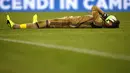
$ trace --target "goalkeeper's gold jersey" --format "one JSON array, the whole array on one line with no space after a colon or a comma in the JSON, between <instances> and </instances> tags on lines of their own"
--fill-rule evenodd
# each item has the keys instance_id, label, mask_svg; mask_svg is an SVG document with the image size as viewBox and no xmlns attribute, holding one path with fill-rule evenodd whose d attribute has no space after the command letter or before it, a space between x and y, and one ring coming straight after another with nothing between
<instances>
[{"instance_id":1,"label":"goalkeeper's gold jersey","mask_svg":"<svg viewBox=\"0 0 130 73\"><path fill-rule=\"evenodd\" d=\"M87 26L86 21L90 20L92 16L90 15L86 15L84 16L68 16L60 18L55 19L51 19L50 22L50 27L72 27L69 25L73 25L86 24Z\"/></svg>"}]
</instances>

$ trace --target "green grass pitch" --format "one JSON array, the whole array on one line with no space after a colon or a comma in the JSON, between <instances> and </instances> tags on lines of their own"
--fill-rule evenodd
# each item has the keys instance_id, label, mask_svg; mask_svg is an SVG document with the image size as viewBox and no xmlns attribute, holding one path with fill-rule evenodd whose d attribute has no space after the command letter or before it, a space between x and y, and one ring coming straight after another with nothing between
<instances>
[{"instance_id":1,"label":"green grass pitch","mask_svg":"<svg viewBox=\"0 0 130 73\"><path fill-rule=\"evenodd\" d=\"M118 29L108 29L104 28L100 29L93 29L89 28L81 29L51 29L21 29L13 30L9 28L6 24L6 14L8 13L0 13L0 38L15 40L19 40L26 41L34 43L49 44L71 47L79 48L81 49L83 48L87 50L91 50L120 55L123 55L128 56L129 60L119 59L109 57L105 56L105 57L97 55L94 55L85 53L80 53L73 51L68 51L66 50L34 45L24 43L12 42L0 40L0 73L130 73L130 23L129 19L130 13L128 12L113 12L109 14L111 14L116 15L119 19L121 21L120 28ZM62 12L56 13L58 12L38 12L38 20L46 19L50 19L59 17L73 15L71 16L81 15L85 15L88 13L82 12ZM32 12L11 12L7 14L9 14L12 20L16 23L25 23L32 22L32 16L36 13Z\"/></svg>"}]
</instances>

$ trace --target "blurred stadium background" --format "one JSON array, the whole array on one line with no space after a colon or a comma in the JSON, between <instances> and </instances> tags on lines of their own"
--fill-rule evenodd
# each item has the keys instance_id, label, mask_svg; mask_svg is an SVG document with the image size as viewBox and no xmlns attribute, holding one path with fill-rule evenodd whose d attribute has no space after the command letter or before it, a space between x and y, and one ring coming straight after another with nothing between
<instances>
[{"instance_id":1,"label":"blurred stadium background","mask_svg":"<svg viewBox=\"0 0 130 73\"><path fill-rule=\"evenodd\" d=\"M130 45L129 47L130 39L130 23L129 19L130 13L129 14L130 8L130 1L128 0L0 0L0 73L130 73ZM89 28L81 29L63 29L65 28L59 29L60 28L52 29L21 29L13 30L9 28L6 24L6 15L9 14L12 20L16 23L25 23L32 22L32 17L34 14L38 14L38 20L50 19L55 18L66 16L80 16L89 14L90 10L90 9L92 5L96 5L98 6L107 12L107 13L112 14L117 16L121 22L120 28L118 29L108 29L104 28L100 29L93 29ZM65 48L63 47L74 47L70 49L74 49L78 48L78 51L82 51L82 49L87 49L84 51L91 52L93 53L76 52L75 50L69 51L67 51L68 48L63 49ZM58 47L48 47L49 44L63 46L65 46L58 49ZM47 44L43 46L42 46L31 44L32 43L41 44ZM30 44L26 42L32 42L30 43ZM97 52L92 52L92 51L96 51ZM20 42L17 41L22 41Z\"/></svg>"}]
</instances>

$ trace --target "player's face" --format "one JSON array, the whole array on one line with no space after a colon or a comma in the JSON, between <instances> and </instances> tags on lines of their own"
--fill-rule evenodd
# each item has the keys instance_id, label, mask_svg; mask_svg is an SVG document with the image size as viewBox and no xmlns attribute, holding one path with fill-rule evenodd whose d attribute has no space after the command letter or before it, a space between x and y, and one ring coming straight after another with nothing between
<instances>
[{"instance_id":1,"label":"player's face","mask_svg":"<svg viewBox=\"0 0 130 73\"><path fill-rule=\"evenodd\" d=\"M113 22L109 20L105 25L109 27L113 25L112 24Z\"/></svg>"}]
</instances>

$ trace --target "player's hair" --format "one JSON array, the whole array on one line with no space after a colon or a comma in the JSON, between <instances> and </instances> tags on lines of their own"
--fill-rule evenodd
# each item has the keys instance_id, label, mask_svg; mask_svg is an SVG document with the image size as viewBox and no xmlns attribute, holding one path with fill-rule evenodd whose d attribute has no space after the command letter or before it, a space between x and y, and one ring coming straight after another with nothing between
<instances>
[{"instance_id":1,"label":"player's hair","mask_svg":"<svg viewBox=\"0 0 130 73\"><path fill-rule=\"evenodd\" d=\"M112 24L112 28L119 28L120 21L118 20L114 21Z\"/></svg>"}]
</instances>

